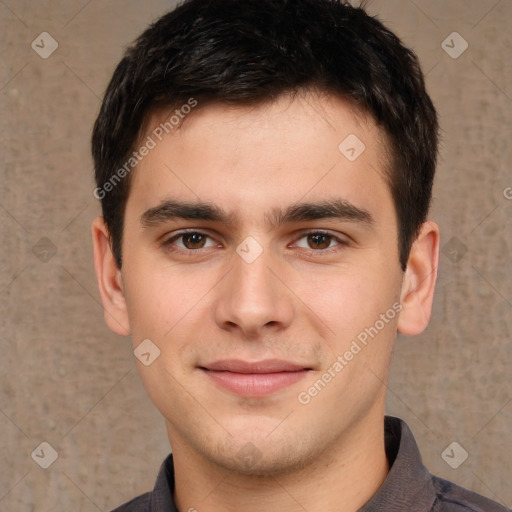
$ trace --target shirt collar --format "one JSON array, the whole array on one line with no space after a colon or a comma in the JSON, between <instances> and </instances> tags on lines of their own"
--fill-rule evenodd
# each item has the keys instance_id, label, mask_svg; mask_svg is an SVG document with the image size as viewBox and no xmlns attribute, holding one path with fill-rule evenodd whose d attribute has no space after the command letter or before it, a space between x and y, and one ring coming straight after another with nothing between
<instances>
[{"instance_id":1,"label":"shirt collar","mask_svg":"<svg viewBox=\"0 0 512 512\"><path fill-rule=\"evenodd\" d=\"M410 512L425 512L430 511L436 498L436 494L430 473L423 465L420 453L411 431L406 423L397 417L385 416L385 440L386 452L390 466L390 470L384 482L368 503L361 508L358 512L402 512L406 510ZM171 453L163 463L159 471L154 489L151 495L150 512L178 512L172 498L174 490L174 467Z\"/></svg>"},{"instance_id":2,"label":"shirt collar","mask_svg":"<svg viewBox=\"0 0 512 512\"><path fill-rule=\"evenodd\" d=\"M384 482L367 504L361 508L359 512L398 512L423 512L430 511L436 499L436 493L430 472L423 465L420 453L412 433L408 426L402 419L386 416L385 421L385 441L387 457L391 467Z\"/></svg>"},{"instance_id":3,"label":"shirt collar","mask_svg":"<svg viewBox=\"0 0 512 512\"><path fill-rule=\"evenodd\" d=\"M172 495L174 491L174 468L172 452L163 462L158 473L155 485L151 497L149 511L152 512L178 512L173 500Z\"/></svg>"}]
</instances>

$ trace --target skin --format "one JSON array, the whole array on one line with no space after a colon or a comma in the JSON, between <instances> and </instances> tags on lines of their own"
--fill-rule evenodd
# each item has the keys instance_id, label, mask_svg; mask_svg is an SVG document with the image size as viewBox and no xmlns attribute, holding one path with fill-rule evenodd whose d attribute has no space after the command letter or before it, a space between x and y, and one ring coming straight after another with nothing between
<instances>
[{"instance_id":1,"label":"skin","mask_svg":"<svg viewBox=\"0 0 512 512\"><path fill-rule=\"evenodd\" d=\"M95 264L107 325L118 334L131 334L134 348L148 338L160 349L160 356L149 366L136 362L147 393L165 418L174 458L176 481L174 499L181 512L191 509L215 511L355 511L366 503L382 484L389 469L384 449L383 424L387 376L396 332L412 335L423 332L430 318L439 252L439 230L435 222L425 222L412 248L406 272L400 271L396 212L384 174L386 141L378 126L340 99L310 92L293 98L284 95L273 103L254 107L198 106L178 130L170 133L136 166L126 209L122 269L117 269L108 240L108 231L101 217L93 222ZM242 397L219 387L198 367L229 357L253 362L277 357L312 369L300 381L263 397ZM304 202L312 203L340 199L371 215L373 223L342 218L327 218L288 222L271 227L268 222L272 210ZM403 309L307 404L299 403L298 394L309 389L350 347L353 340L398 302ZM230 222L166 218L142 223L143 214L169 200L210 202L232 214ZM353 163L337 147L349 134L356 134L367 148ZM249 264L235 250L250 235L264 251ZM184 229L197 230L205 236L170 239ZM147 133L166 117L165 111L152 116ZM250 449L258 458L252 465L238 456ZM334 237L307 237L309 232L321 229Z\"/></svg>"}]
</instances>

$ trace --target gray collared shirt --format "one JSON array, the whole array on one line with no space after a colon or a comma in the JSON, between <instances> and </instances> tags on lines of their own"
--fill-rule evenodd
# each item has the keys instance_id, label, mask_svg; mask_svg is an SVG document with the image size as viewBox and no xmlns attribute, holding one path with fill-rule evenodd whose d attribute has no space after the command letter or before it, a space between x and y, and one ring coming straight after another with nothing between
<instances>
[{"instance_id":1,"label":"gray collared shirt","mask_svg":"<svg viewBox=\"0 0 512 512\"><path fill-rule=\"evenodd\" d=\"M420 453L411 431L404 421L397 418L385 416L385 430L386 452L391 467L386 479L373 497L357 512L511 512L511 510L497 503L440 478L434 476L423 466ZM117 508L113 512L178 512L172 498L174 487L174 468L171 453L162 464L153 490Z\"/></svg>"}]
</instances>

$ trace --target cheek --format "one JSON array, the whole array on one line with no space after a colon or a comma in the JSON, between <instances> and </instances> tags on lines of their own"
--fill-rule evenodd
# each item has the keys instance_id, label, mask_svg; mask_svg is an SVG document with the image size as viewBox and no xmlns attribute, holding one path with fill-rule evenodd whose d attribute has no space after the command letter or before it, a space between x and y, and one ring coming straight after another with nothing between
<instances>
[{"instance_id":1,"label":"cheek","mask_svg":"<svg viewBox=\"0 0 512 512\"><path fill-rule=\"evenodd\" d=\"M127 278L123 277L125 285L125 296L130 317L134 329L150 328L156 335L161 336L171 329L174 323L185 314L200 297L202 285L179 268L161 264L146 258L141 254L133 254L125 260L123 267Z\"/></svg>"},{"instance_id":2,"label":"cheek","mask_svg":"<svg viewBox=\"0 0 512 512\"><path fill-rule=\"evenodd\" d=\"M378 320L380 314L385 313L398 299L400 291L400 279L398 274L389 269L378 270L378 267L365 266L364 268L335 272L330 272L323 275L317 274L313 280L305 280L297 290L297 294L311 310L332 329L331 335L341 339L349 338Z\"/></svg>"},{"instance_id":3,"label":"cheek","mask_svg":"<svg viewBox=\"0 0 512 512\"><path fill-rule=\"evenodd\" d=\"M217 281L212 272L207 273L201 272L188 273L182 268L165 266L161 268L149 265L142 270L127 266L127 273L131 276L138 276L127 283L126 291L127 305L132 331L132 341L134 348L145 339L149 339L155 343L160 350L158 363L171 371L173 375L181 375L189 370L197 360L198 348L211 345L205 340L215 327L211 320L212 316L212 295L208 294ZM148 379L153 377L148 375Z\"/></svg>"}]
</instances>

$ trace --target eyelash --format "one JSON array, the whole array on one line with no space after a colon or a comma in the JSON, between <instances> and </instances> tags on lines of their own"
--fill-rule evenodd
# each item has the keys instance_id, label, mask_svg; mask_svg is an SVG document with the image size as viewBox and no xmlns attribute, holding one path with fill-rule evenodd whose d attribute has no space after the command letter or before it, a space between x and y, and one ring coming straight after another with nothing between
<instances>
[{"instance_id":1,"label":"eyelash","mask_svg":"<svg viewBox=\"0 0 512 512\"><path fill-rule=\"evenodd\" d=\"M349 242L327 231L321 230L310 230L308 231L302 232L297 240L313 235L323 235L328 237L337 242L336 246L325 249L310 249L300 248L308 253L315 256L319 256L338 251L340 246L345 247L349 245ZM191 229L191 230L182 231L163 241L162 244L169 252L178 252L187 256L194 256L201 252L204 249L184 249L173 245L173 242L188 235L196 234L210 238L213 238L208 234L201 231Z\"/></svg>"}]
</instances>

